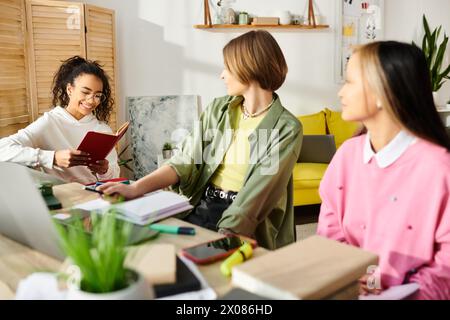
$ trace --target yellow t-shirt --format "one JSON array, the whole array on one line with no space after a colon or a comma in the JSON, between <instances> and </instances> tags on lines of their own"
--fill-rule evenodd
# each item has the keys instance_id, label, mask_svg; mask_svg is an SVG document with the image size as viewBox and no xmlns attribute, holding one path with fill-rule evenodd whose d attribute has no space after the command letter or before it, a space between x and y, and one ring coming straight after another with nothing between
<instances>
[{"instance_id":1,"label":"yellow t-shirt","mask_svg":"<svg viewBox=\"0 0 450 320\"><path fill-rule=\"evenodd\" d=\"M247 137L253 132L262 120L266 113L254 118L250 117L245 120L241 118L243 116L240 104L232 114L231 123L233 131L233 139L221 163L211 179L211 183L222 190L239 192L238 191L242 188L248 167L250 155L250 145Z\"/></svg>"}]
</instances>

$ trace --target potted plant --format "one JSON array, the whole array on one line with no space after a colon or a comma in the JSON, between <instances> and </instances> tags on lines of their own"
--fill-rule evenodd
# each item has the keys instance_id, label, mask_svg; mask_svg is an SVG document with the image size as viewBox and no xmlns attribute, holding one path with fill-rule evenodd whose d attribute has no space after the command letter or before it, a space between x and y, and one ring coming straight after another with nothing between
<instances>
[{"instance_id":1,"label":"potted plant","mask_svg":"<svg viewBox=\"0 0 450 320\"><path fill-rule=\"evenodd\" d=\"M171 158L173 154L173 150L174 148L172 144L168 142L165 142L162 149L163 154L163 158L165 159L169 159Z\"/></svg>"},{"instance_id":2,"label":"potted plant","mask_svg":"<svg viewBox=\"0 0 450 320\"><path fill-rule=\"evenodd\" d=\"M130 236L132 225L116 218L115 209L111 209L101 215L91 214L89 224L79 218L67 225L56 224L62 247L64 251L73 264L71 271L76 270L68 281L68 288L67 299L99 300L138 299L149 299L153 297L152 289L141 274L126 268L124 263L127 255L126 245ZM86 233L86 228L90 228L90 234Z\"/></svg>"},{"instance_id":3,"label":"potted plant","mask_svg":"<svg viewBox=\"0 0 450 320\"><path fill-rule=\"evenodd\" d=\"M443 41L439 43L441 33L442 29L442 25L436 28L431 32L428 22L424 14L423 16L423 25L425 33L422 40L422 49L426 57L427 62L430 72L431 79L432 83L432 89L433 93L437 92L442 86L446 80L450 79L450 65L446 66L443 66L444 59L448 41L448 36L444 33ZM412 43L417 46L414 42Z\"/></svg>"}]
</instances>

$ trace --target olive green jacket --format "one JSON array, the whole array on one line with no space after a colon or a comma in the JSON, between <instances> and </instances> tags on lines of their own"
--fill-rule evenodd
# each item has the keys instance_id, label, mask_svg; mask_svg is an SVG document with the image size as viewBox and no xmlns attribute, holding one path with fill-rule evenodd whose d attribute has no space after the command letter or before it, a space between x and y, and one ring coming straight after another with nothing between
<instances>
[{"instance_id":1,"label":"olive green jacket","mask_svg":"<svg viewBox=\"0 0 450 320\"><path fill-rule=\"evenodd\" d=\"M233 203L225 210L217 227L231 230L236 233L255 238L259 245L271 249L276 249L295 241L295 232L293 202L292 170L298 158L302 141L302 127L299 121L281 105L280 99L276 96L274 103L256 129L249 137L250 151L250 162L243 186ZM193 131L187 136L182 144L181 150L165 163L175 170L180 180L176 187L178 191L188 197L192 205L197 206L209 182L221 163L232 139L231 115L242 102L243 97L237 97L225 96L214 100L201 115L200 122L195 125Z\"/></svg>"}]
</instances>

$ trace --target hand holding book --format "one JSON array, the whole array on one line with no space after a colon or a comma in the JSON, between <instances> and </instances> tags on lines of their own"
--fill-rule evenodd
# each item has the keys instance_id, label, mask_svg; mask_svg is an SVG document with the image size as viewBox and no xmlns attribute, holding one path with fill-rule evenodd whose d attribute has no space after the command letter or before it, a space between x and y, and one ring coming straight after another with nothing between
<instances>
[{"instance_id":1,"label":"hand holding book","mask_svg":"<svg viewBox=\"0 0 450 320\"><path fill-rule=\"evenodd\" d=\"M94 163L99 160L104 160L107 156L113 149L117 143L123 136L126 132L129 126L129 122L125 122L117 131L115 134L102 133L102 132L89 131L84 138L77 149L84 152L89 153L90 163Z\"/></svg>"},{"instance_id":2,"label":"hand holding book","mask_svg":"<svg viewBox=\"0 0 450 320\"><path fill-rule=\"evenodd\" d=\"M105 159L103 160L98 160L94 163L92 163L88 164L89 169L95 174L99 174L102 175L107 173L109 166L109 161Z\"/></svg>"},{"instance_id":3,"label":"hand holding book","mask_svg":"<svg viewBox=\"0 0 450 320\"><path fill-rule=\"evenodd\" d=\"M87 165L90 160L90 155L86 152L78 150L66 149L68 150L59 150L55 152L54 159L54 165L63 168L68 168L81 165Z\"/></svg>"}]
</instances>

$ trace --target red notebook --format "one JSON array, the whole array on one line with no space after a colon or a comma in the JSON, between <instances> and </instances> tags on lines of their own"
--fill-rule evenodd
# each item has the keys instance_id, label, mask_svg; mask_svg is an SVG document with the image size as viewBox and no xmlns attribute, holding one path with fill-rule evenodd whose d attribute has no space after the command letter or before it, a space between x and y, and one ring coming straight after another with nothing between
<instances>
[{"instance_id":1,"label":"red notebook","mask_svg":"<svg viewBox=\"0 0 450 320\"><path fill-rule=\"evenodd\" d=\"M112 150L116 144L123 136L127 130L129 126L129 122L125 122L117 131L116 134L111 134L92 131L88 132L77 149L85 152L89 153L92 159L92 162L105 159L106 157Z\"/></svg>"}]
</instances>

